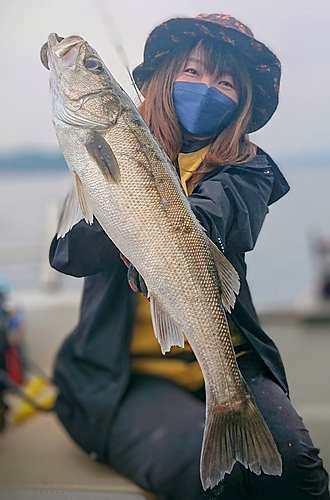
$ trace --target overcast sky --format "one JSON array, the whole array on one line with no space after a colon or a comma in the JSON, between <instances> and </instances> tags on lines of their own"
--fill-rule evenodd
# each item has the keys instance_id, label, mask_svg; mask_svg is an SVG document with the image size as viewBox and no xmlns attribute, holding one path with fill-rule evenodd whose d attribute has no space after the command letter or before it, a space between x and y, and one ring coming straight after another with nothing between
<instances>
[{"instance_id":1,"label":"overcast sky","mask_svg":"<svg viewBox=\"0 0 330 500\"><path fill-rule=\"evenodd\" d=\"M0 152L19 151L29 148L53 151L58 148L57 141L51 121L51 105L48 87L48 73L39 61L39 49L52 31L64 37L77 34L85 38L100 55L122 86L132 95L130 81L112 45L113 29L107 29L103 21L110 13L115 20L128 57L129 65L131 69L141 62L144 43L151 30L158 24L172 17L181 16L194 16L200 13L225 13L233 15L252 29L256 38L266 44L281 60L283 69L279 108L269 123L259 132L251 135L251 139L272 154L286 154L330 150L329 140L330 98L330 0L154 0L0 0L0 32L2 49L0 87Z\"/></svg>"}]
</instances>

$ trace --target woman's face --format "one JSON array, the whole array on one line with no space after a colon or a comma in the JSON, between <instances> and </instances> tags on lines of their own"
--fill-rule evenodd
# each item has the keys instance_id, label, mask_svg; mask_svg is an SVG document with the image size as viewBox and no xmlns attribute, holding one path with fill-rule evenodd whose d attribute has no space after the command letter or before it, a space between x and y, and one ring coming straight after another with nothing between
<instances>
[{"instance_id":1,"label":"woman's face","mask_svg":"<svg viewBox=\"0 0 330 500\"><path fill-rule=\"evenodd\" d=\"M203 59L199 50L196 49L191 52L188 60L185 64L182 70L178 75L175 81L179 81L199 83L203 83L210 87L214 87L219 90L237 103L238 103L238 93L235 87L234 80L230 75L222 74L217 71L211 74L206 71Z\"/></svg>"}]
</instances>

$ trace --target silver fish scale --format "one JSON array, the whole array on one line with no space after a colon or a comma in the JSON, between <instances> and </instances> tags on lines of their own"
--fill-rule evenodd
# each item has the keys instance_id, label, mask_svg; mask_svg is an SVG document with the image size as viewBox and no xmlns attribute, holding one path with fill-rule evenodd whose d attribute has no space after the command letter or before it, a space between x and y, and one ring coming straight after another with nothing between
<instances>
[{"instance_id":1,"label":"silver fish scale","mask_svg":"<svg viewBox=\"0 0 330 500\"><path fill-rule=\"evenodd\" d=\"M120 118L117 125L104 134L113 151L120 166L121 180L115 205L121 208L123 215L116 217L113 213L104 224L108 229L110 236L125 255L136 267L146 281L149 291L181 328L190 343L201 366L211 400L215 402L233 400L236 406L238 399L244 400L244 391L230 340L226 318L220 300L220 284L218 275L209 250L204 232L192 213L188 202L178 181L173 165L169 161L164 163L164 153L150 142L150 137L138 113L129 113ZM102 218L107 211L108 203L104 201L98 218ZM114 202L113 195L117 188L114 184L108 201ZM173 183L166 181L169 176L173 178ZM115 236L114 225L118 228ZM131 227L136 229L133 235Z\"/></svg>"},{"instance_id":2,"label":"silver fish scale","mask_svg":"<svg viewBox=\"0 0 330 500\"><path fill-rule=\"evenodd\" d=\"M121 113L116 124L102 134L112 149L120 168L120 182L117 184L106 179L86 150L85 142L90 131L78 127L55 125L59 141L68 164L79 176L90 198L94 213L104 230L121 251L135 266L145 280L150 293L177 324L186 336L200 364L204 377L210 403L225 402L229 406L245 399L244 390L229 336L228 326L220 299L220 282L203 230L191 210L170 160L165 161L164 151L151 139L147 128L137 111L133 109Z\"/></svg>"},{"instance_id":3,"label":"silver fish scale","mask_svg":"<svg viewBox=\"0 0 330 500\"><path fill-rule=\"evenodd\" d=\"M135 266L145 280L150 293L184 333L196 355L204 375L209 403L226 402L228 406L244 399L244 390L232 347L227 323L220 299L220 281L207 243L205 234L192 212L173 167L161 148L151 136L149 130L128 97L107 72L99 80L83 68L81 61L77 61L77 72L64 74L57 90L54 76L53 86L54 100L60 102L61 95L66 104L71 100L70 109L86 119L104 124L106 114L114 124L100 133L111 147L119 166L121 182L115 183L105 177L93 158L88 154L85 144L91 130L83 126L75 126L54 122L60 145L70 168L78 174L95 215L105 231L120 250Z\"/></svg>"}]
</instances>

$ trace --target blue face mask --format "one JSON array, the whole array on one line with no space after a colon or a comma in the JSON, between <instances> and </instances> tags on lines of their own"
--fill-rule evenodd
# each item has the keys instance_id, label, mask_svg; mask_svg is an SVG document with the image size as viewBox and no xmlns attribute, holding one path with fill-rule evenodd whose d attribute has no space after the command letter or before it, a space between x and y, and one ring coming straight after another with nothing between
<instances>
[{"instance_id":1,"label":"blue face mask","mask_svg":"<svg viewBox=\"0 0 330 500\"><path fill-rule=\"evenodd\" d=\"M216 135L221 132L230 121L237 107L236 102L219 90L214 87L207 87L207 84L178 81L174 83L173 92L173 98L175 111L180 125L186 131L196 137L206 137Z\"/></svg>"}]
</instances>

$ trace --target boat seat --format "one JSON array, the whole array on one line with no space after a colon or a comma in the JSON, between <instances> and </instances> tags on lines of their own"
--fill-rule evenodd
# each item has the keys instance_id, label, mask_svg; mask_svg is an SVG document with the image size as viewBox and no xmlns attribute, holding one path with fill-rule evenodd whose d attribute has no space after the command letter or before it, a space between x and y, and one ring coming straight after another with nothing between
<instances>
[{"instance_id":1,"label":"boat seat","mask_svg":"<svg viewBox=\"0 0 330 500\"><path fill-rule=\"evenodd\" d=\"M8 423L4 430L0 433L0 500L132 500L156 500L155 496L145 491L107 466L94 461L74 443L64 429L53 412L41 413L40 412L18 424Z\"/></svg>"}]
</instances>

